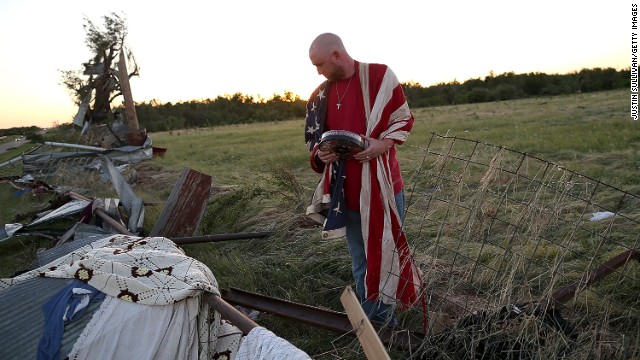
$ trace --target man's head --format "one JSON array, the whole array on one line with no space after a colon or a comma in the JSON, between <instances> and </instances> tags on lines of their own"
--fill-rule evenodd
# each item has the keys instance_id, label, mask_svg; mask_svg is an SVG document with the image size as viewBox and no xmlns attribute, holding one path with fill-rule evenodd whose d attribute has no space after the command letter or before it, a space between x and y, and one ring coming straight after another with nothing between
<instances>
[{"instance_id":1,"label":"man's head","mask_svg":"<svg viewBox=\"0 0 640 360\"><path fill-rule=\"evenodd\" d=\"M312 43L309 49L309 57L312 63L316 67L318 74L322 75L330 81L335 81L347 78L353 75L354 69L353 59L348 54L341 40L337 35L330 33L323 33L317 37Z\"/></svg>"}]
</instances>

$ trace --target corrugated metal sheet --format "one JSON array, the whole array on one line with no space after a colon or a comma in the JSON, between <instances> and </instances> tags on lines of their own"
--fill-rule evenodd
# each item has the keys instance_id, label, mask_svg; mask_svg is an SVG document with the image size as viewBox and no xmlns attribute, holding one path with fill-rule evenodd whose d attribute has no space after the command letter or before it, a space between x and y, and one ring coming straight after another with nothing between
<instances>
[{"instance_id":1,"label":"corrugated metal sheet","mask_svg":"<svg viewBox=\"0 0 640 360\"><path fill-rule=\"evenodd\" d=\"M38 254L38 258L34 264L34 268L42 266L56 259L72 252L92 242L106 237L112 235L101 228L91 225L80 223L78 223L74 235L74 240L40 252Z\"/></svg>"},{"instance_id":2,"label":"corrugated metal sheet","mask_svg":"<svg viewBox=\"0 0 640 360\"><path fill-rule=\"evenodd\" d=\"M144 219L144 213L143 200L137 196L131 187L127 182L113 163L106 156L99 155L100 158L106 163L108 172L110 174L110 178L119 198L122 203L127 214L129 215L128 226L129 231L137 234L142 227Z\"/></svg>"},{"instance_id":3,"label":"corrugated metal sheet","mask_svg":"<svg viewBox=\"0 0 640 360\"><path fill-rule=\"evenodd\" d=\"M44 318L42 311L42 305L69 283L70 279L34 278L15 285L0 293L0 340L2 344L0 348L0 359L4 360L11 359L35 359L37 355L37 348L43 334ZM69 242L38 253L38 257L34 264L34 268L42 266L81 247L111 234L96 226L79 223L74 234L74 241ZM71 350L74 343L90 319L95 310L99 308L101 300L90 304L83 317L66 325L61 350L61 359L64 359Z\"/></svg>"},{"instance_id":4,"label":"corrugated metal sheet","mask_svg":"<svg viewBox=\"0 0 640 360\"><path fill-rule=\"evenodd\" d=\"M14 285L0 293L0 340L2 344L0 348L0 359L7 360L14 360L36 359L38 345L43 333L44 317L42 311L42 305L65 286L71 280L67 279L33 278L19 284ZM66 325L61 350L61 358L64 359L71 350L74 343L90 319L95 310L100 307L101 301L90 303L84 316L76 321Z\"/></svg>"},{"instance_id":5,"label":"corrugated metal sheet","mask_svg":"<svg viewBox=\"0 0 640 360\"><path fill-rule=\"evenodd\" d=\"M81 212L89 203L88 201L80 200L73 200L59 207L48 212L44 215L30 223L26 225L23 225L19 223L13 224L6 224L0 231L0 241L2 241L11 238L15 232L50 221L63 218L68 218Z\"/></svg>"},{"instance_id":6,"label":"corrugated metal sheet","mask_svg":"<svg viewBox=\"0 0 640 360\"><path fill-rule=\"evenodd\" d=\"M88 201L80 200L72 200L56 209L49 212L45 215L39 218L27 225L28 226L33 226L56 219L64 218L73 215L80 213L89 203Z\"/></svg>"}]
</instances>

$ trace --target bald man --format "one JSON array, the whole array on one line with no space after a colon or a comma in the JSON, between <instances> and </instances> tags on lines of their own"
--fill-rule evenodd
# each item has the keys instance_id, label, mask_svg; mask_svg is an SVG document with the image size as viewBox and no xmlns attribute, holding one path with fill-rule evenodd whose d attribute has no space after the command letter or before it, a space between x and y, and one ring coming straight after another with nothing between
<instances>
[{"instance_id":1,"label":"bald man","mask_svg":"<svg viewBox=\"0 0 640 360\"><path fill-rule=\"evenodd\" d=\"M394 307L414 306L420 299L422 282L419 269L415 265L402 226L404 211L403 181L396 153L396 146L405 142L413 125L414 119L397 78L387 65L357 62L349 54L339 36L326 32L313 40L309 49L309 58L319 74L327 78L312 94L307 105L305 140L310 153L310 167L322 175L306 213L324 223L323 234L324 239L346 236L351 258L357 296L370 320L397 325ZM343 159L333 152L320 150L319 143L323 133L330 130L345 130L361 135L369 145L350 159Z\"/></svg>"}]
</instances>

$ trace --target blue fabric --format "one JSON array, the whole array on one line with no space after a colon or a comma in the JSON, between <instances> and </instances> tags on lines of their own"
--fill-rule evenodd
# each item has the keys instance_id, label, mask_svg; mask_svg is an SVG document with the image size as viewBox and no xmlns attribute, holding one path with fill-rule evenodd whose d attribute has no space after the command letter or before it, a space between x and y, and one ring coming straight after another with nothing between
<instances>
[{"instance_id":1,"label":"blue fabric","mask_svg":"<svg viewBox=\"0 0 640 360\"><path fill-rule=\"evenodd\" d=\"M341 159L333 164L331 178L331 203L324 226L323 231L334 231L345 228L347 219L346 216L346 207L344 191L344 182L345 176L346 160Z\"/></svg>"},{"instance_id":2,"label":"blue fabric","mask_svg":"<svg viewBox=\"0 0 640 360\"><path fill-rule=\"evenodd\" d=\"M85 312L86 307L73 314L84 296L89 296L91 301L103 300L106 295L90 285L77 280L73 280L57 293L48 300L42 307L43 314L45 318L43 335L39 343L37 357L38 360L52 359L58 360L60 357L60 350L64 333L65 322L64 317L66 312L69 322L79 319ZM91 294L86 295L73 293L73 288L80 288L91 291Z\"/></svg>"},{"instance_id":3,"label":"blue fabric","mask_svg":"<svg viewBox=\"0 0 640 360\"><path fill-rule=\"evenodd\" d=\"M30 191L31 191L31 189L27 187L27 188L22 189L12 194L12 197L15 198L19 197Z\"/></svg>"},{"instance_id":4,"label":"blue fabric","mask_svg":"<svg viewBox=\"0 0 640 360\"><path fill-rule=\"evenodd\" d=\"M352 270L356 287L355 291L358 298L364 311L370 320L382 323L388 323L392 326L398 326L398 321L392 306L379 301L371 301L366 299L365 292L365 277L367 265L364 241L362 233L360 212L356 211L347 211L346 230L347 243L352 260ZM402 191L395 195L395 199L401 221L404 221L404 193Z\"/></svg>"}]
</instances>

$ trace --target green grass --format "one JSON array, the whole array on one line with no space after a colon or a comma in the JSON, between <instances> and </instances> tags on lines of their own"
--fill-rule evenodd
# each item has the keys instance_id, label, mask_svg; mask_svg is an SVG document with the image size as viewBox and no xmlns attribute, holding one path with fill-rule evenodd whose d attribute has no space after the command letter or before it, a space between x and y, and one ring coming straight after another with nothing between
<instances>
[{"instance_id":1,"label":"green grass","mask_svg":"<svg viewBox=\"0 0 640 360\"><path fill-rule=\"evenodd\" d=\"M527 153L558 164L612 185L634 190L640 183L640 174L637 170L640 166L640 126L637 121L632 121L629 115L628 95L624 90L598 93L591 93L500 102L420 109L415 109L416 123L407 145L421 147L430 132L479 140Z\"/></svg>"},{"instance_id":2,"label":"green grass","mask_svg":"<svg viewBox=\"0 0 640 360\"><path fill-rule=\"evenodd\" d=\"M304 118L289 121L228 126L157 133L150 134L154 146L167 148L166 155L137 166L156 174L171 174L156 181L146 180L134 185L135 192L147 202L164 202L182 168L187 167L215 176L215 191L199 230L205 234L232 232L273 231L275 235L266 239L187 245L185 251L211 268L222 288L232 286L290 300L343 311L338 298L345 286L352 284L349 256L343 239L327 241L320 238L320 228L309 226L302 216L319 177L310 170L304 139ZM531 214L522 211L516 201L529 201L531 194L527 184L511 184L505 171L495 171L485 180L485 169L471 166L466 172L452 171L443 175L448 178L458 178L470 187L461 187L450 194L462 203L482 204L472 211L451 212L443 205L427 204L423 195L412 198L407 221L407 232L412 243L418 243L416 257L433 271L429 279L435 287L468 291L469 283L485 292L485 299L475 299L479 303L500 304L512 299L537 296L544 289L549 270L542 265L555 266L560 259L564 261L559 269L568 281L578 278L586 266L579 255L597 252L597 234L605 231L594 224L578 232L579 239L569 253L557 242L531 243L528 239L543 235L552 239L554 233L566 233L584 207L579 201L561 202L552 191L539 193ZM478 104L413 109L416 121L409 139L399 150L407 189L432 192L432 179L427 176L435 165L424 163L424 150L434 133L484 142L474 159L488 163L482 156L495 145L543 159L634 194L640 194L640 128L629 116L628 92L615 91ZM333 359L350 351L362 352L353 340L263 314L258 321L319 359ZM29 265L35 255L35 248L45 246L46 242L21 238L0 243L0 250L4 259L0 275L7 276ZM509 237L500 236L501 224L488 225L491 215L514 222L526 215L539 221L540 226L533 224L524 233ZM539 276L540 284L518 285L523 276L523 258L513 257L505 249L537 259L541 265L530 270ZM510 204L501 204L486 193L483 202L478 203L478 188L485 181L496 194L509 194ZM145 227L149 231L160 211L160 207L147 207ZM613 278L602 283L601 291L615 291L625 279ZM594 194L599 203L616 204L618 197L610 192ZM624 243L634 227L613 231L611 238ZM26 205L15 198L5 197L9 211L3 217ZM631 286L622 295L632 304L638 304L634 296L640 289ZM451 150L466 157L472 150L460 141ZM575 307L605 307L592 299L582 299ZM602 261L621 249L613 247L605 249L597 259ZM506 156L500 161L504 169L514 166L518 161ZM460 253L478 262L474 269L461 262ZM532 174L540 174L544 170L532 161L527 169ZM638 219L638 204L628 204L628 210ZM414 324L415 318L403 313L404 324ZM508 271L498 275L488 269L502 267ZM41 197L34 207L43 207L47 200ZM638 282L637 267L628 274ZM484 243L478 239L490 232L494 233ZM611 314L626 314L616 309L609 309ZM437 239L438 243L420 242L425 239ZM461 244L458 231L468 240ZM430 212L427 218L422 211L429 206ZM446 220L447 228L438 227ZM440 311L434 303L433 311Z\"/></svg>"},{"instance_id":3,"label":"green grass","mask_svg":"<svg viewBox=\"0 0 640 360\"><path fill-rule=\"evenodd\" d=\"M1 154L0 155L0 163L4 163L5 162L13 159L27 152L33 148L33 144L27 143L26 143L19 146L9 148L9 149Z\"/></svg>"}]
</instances>

